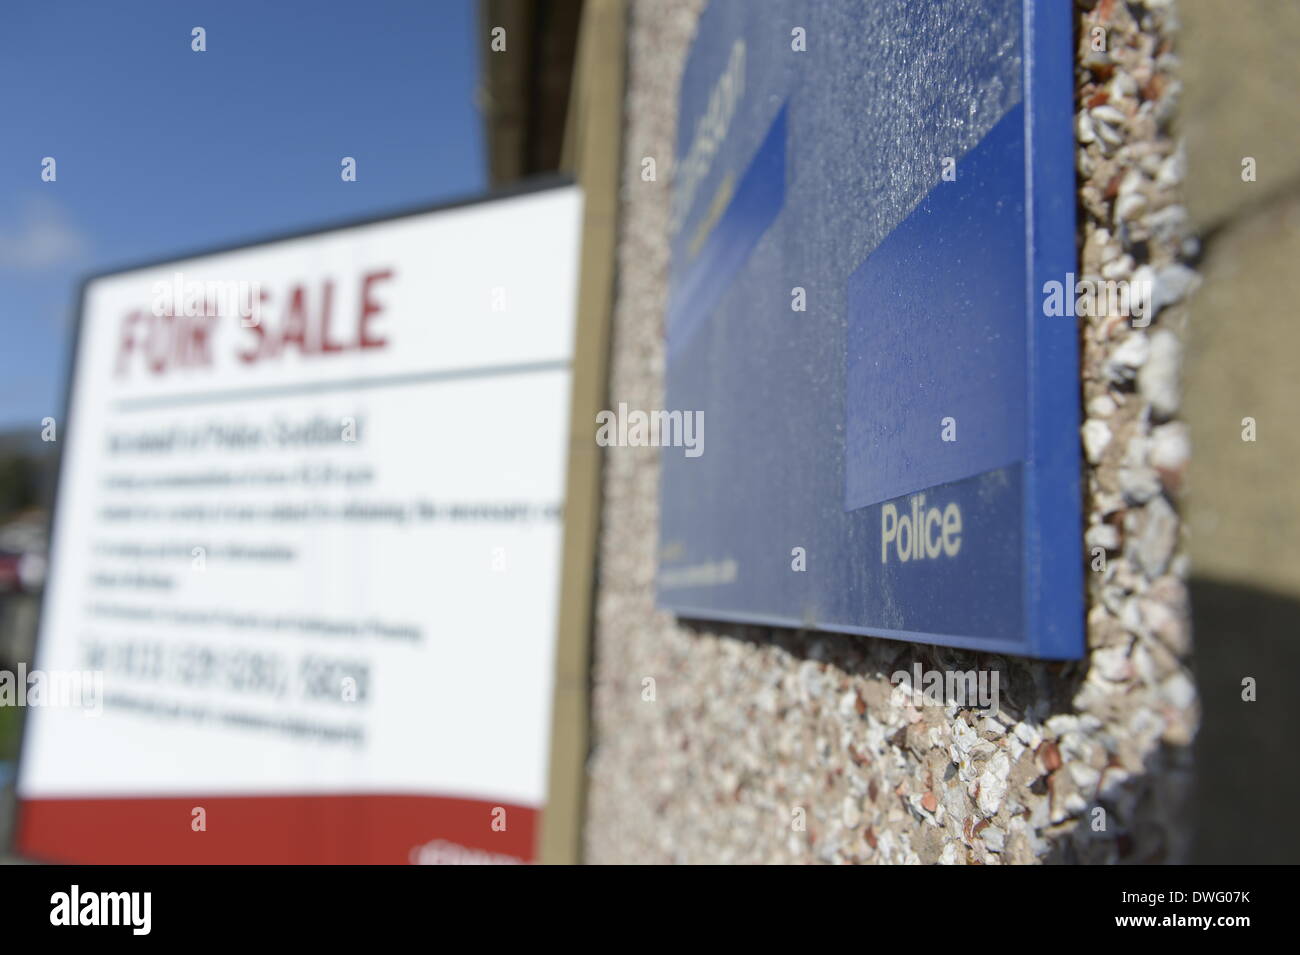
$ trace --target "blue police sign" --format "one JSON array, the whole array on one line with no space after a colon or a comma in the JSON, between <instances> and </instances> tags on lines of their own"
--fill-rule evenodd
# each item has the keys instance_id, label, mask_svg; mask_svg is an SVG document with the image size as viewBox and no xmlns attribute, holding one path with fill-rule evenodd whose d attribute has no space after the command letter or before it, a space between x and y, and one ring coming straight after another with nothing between
<instances>
[{"instance_id":1,"label":"blue police sign","mask_svg":"<svg viewBox=\"0 0 1300 955\"><path fill-rule=\"evenodd\" d=\"M697 419L698 446L664 448L659 603L687 617L823 629L1050 658L1077 658L1084 647L1077 328L1069 319L1045 316L1040 289L1075 269L1072 6L1064 0L961 0L773 3L714 0L701 18L681 85L673 193L665 407Z\"/></svg>"}]
</instances>

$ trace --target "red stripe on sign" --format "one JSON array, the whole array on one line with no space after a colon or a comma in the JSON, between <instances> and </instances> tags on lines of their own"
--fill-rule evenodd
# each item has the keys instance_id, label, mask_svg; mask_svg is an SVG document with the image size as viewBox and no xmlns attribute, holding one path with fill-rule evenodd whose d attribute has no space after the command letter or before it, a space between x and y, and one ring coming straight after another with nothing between
<instances>
[{"instance_id":1,"label":"red stripe on sign","mask_svg":"<svg viewBox=\"0 0 1300 955\"><path fill-rule=\"evenodd\" d=\"M534 861L539 810L505 803L434 796L382 795L252 796L70 799L54 798L28 799L20 802L15 848L22 855L43 861L94 864L503 864ZM195 831L199 809L204 809L205 831Z\"/></svg>"}]
</instances>

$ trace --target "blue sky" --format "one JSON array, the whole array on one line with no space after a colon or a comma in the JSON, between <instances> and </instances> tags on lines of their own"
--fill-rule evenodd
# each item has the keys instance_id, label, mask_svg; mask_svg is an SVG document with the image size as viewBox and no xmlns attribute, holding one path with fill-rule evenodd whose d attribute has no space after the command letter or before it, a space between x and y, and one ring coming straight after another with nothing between
<instances>
[{"instance_id":1,"label":"blue sky","mask_svg":"<svg viewBox=\"0 0 1300 955\"><path fill-rule=\"evenodd\" d=\"M221 0L215 3L180 0L16 0L0 5L0 429L37 426L43 416L60 414L78 285L86 274L174 254L471 194L486 188L482 122L474 101L482 42L474 0ZM339 176L342 156L356 157L358 180L346 184ZM41 181L41 162L48 155L57 161L57 182ZM191 51L191 29L206 28L207 52Z\"/></svg>"}]
</instances>

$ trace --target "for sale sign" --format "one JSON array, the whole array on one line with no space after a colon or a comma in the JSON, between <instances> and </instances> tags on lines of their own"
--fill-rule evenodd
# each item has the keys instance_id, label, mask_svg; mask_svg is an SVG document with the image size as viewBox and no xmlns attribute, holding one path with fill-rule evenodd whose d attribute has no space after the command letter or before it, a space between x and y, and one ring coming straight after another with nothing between
<instances>
[{"instance_id":1,"label":"for sale sign","mask_svg":"<svg viewBox=\"0 0 1300 955\"><path fill-rule=\"evenodd\" d=\"M67 419L58 423L63 451L48 588L31 688L46 691L30 705L19 782L18 851L35 858L84 862L530 862L546 781L581 200L576 187L563 186L237 248L95 278L85 288ZM57 705L52 686L84 675L78 705Z\"/></svg>"}]
</instances>

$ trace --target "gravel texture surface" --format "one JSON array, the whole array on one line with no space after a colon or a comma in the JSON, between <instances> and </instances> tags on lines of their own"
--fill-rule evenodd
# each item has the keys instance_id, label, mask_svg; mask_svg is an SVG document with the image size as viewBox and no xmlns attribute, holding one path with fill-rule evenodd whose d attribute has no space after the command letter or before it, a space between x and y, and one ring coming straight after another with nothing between
<instances>
[{"instance_id":1,"label":"gravel texture surface","mask_svg":"<svg viewBox=\"0 0 1300 955\"><path fill-rule=\"evenodd\" d=\"M1184 815L1199 704L1188 666L1191 646L1177 498L1188 460L1188 437L1178 417L1183 301L1198 281L1184 262L1194 251L1179 193L1184 161L1169 131L1179 95L1171 2L1080 2L1078 93L1081 278L1150 280L1162 307L1144 329L1119 316L1081 320L1087 539L1089 573L1088 656L1076 664L1047 664L888 641L753 627L685 625L653 607L657 533L658 451L647 448L610 448L606 457L593 687L593 746L585 839L588 862L749 862L976 863L1179 861L1187 851ZM702 0L659 0L632 4L618 291L614 319L609 406L661 407L669 184L640 181L640 156L672 157L677 81ZM927 669L995 669L1000 675L1001 710L992 716L954 706L915 706L888 678L918 662ZM1098 24L1107 31L1107 53L1091 51L1091 29Z\"/></svg>"}]
</instances>

